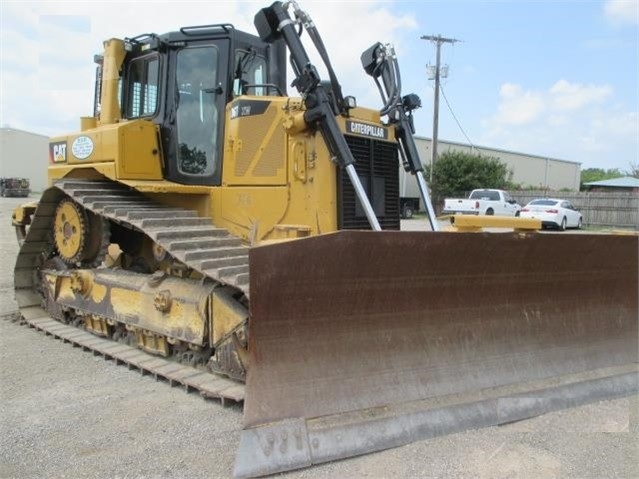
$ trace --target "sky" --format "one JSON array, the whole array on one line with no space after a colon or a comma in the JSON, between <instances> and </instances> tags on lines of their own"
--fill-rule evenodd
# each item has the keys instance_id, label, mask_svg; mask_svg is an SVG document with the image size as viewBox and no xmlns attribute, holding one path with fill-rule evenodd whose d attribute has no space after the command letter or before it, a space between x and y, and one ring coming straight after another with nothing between
<instances>
[{"instance_id":1,"label":"sky","mask_svg":"<svg viewBox=\"0 0 639 479\"><path fill-rule=\"evenodd\" d=\"M383 104L373 80L361 69L360 54L377 41L395 46L401 72L402 94L415 93L422 99L422 108L415 112L416 135L431 138L433 130L434 81L429 79L427 65L435 65L436 49L432 42L420 38L425 35L439 35L460 40L441 47L442 65L448 65L448 76L442 80L439 114L439 139L577 162L584 168L618 168L624 172L639 163L639 0L565 0L421 1L298 0L299 6L312 17L324 42L345 95L355 96L359 105L379 109ZM186 26L230 22L238 29L254 33L253 18L259 9L270 5L271 1L101 1L87 2L0 0L0 125L50 136L78 131L80 117L91 115L93 107L94 54L101 53L104 39L132 37L144 33L165 33ZM310 58L320 64L308 45Z\"/></svg>"}]
</instances>

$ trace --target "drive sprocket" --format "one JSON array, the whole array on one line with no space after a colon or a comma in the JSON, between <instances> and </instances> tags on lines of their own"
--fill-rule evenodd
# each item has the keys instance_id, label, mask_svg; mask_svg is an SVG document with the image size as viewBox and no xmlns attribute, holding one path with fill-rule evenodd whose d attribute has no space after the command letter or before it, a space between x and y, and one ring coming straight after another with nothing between
<instances>
[{"instance_id":1,"label":"drive sprocket","mask_svg":"<svg viewBox=\"0 0 639 479\"><path fill-rule=\"evenodd\" d=\"M107 221L97 215L91 213L77 203L68 198L63 198L56 209L53 225L53 238L55 246L60 258L69 265L97 265L102 261L108 245L109 231L109 226Z\"/></svg>"}]
</instances>

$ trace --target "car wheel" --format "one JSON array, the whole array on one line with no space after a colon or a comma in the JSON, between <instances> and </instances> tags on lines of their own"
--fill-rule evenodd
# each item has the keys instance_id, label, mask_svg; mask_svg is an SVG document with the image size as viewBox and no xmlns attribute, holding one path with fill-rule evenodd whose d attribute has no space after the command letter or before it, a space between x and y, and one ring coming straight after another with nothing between
<instances>
[{"instance_id":1,"label":"car wheel","mask_svg":"<svg viewBox=\"0 0 639 479\"><path fill-rule=\"evenodd\" d=\"M559 226L559 231L565 231L566 227L566 225L567 221L565 217L562 220L560 225Z\"/></svg>"},{"instance_id":2,"label":"car wheel","mask_svg":"<svg viewBox=\"0 0 639 479\"><path fill-rule=\"evenodd\" d=\"M576 229L581 229L582 227L582 217L580 217L577 224Z\"/></svg>"},{"instance_id":3,"label":"car wheel","mask_svg":"<svg viewBox=\"0 0 639 479\"><path fill-rule=\"evenodd\" d=\"M494 210L491 208L490 208L486 211L486 215L490 216L494 215Z\"/></svg>"},{"instance_id":4,"label":"car wheel","mask_svg":"<svg viewBox=\"0 0 639 479\"><path fill-rule=\"evenodd\" d=\"M412 207L407 205L403 208L402 215L404 219L411 219L413 216L413 209Z\"/></svg>"}]
</instances>

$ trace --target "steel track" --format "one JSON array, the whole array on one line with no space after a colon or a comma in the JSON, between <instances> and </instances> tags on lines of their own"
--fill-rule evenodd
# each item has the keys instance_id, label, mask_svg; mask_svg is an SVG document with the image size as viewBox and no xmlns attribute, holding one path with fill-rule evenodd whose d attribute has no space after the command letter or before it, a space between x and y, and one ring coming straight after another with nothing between
<instances>
[{"instance_id":1,"label":"steel track","mask_svg":"<svg viewBox=\"0 0 639 479\"><path fill-rule=\"evenodd\" d=\"M141 350L115 341L98 337L88 332L72 326L66 325L49 317L46 311L39 307L29 307L22 310L20 314L25 324L38 331L90 352L97 356L102 356L106 360L112 360L117 364L125 365L131 370L139 370L142 375L151 375L157 380L165 379L171 386L181 386L188 392L197 391L205 399L219 399L224 406L227 401L238 403L244 400L244 385L216 374L147 354ZM15 316L7 315L6 319L15 321Z\"/></svg>"},{"instance_id":2,"label":"steel track","mask_svg":"<svg viewBox=\"0 0 639 479\"><path fill-rule=\"evenodd\" d=\"M157 379L165 379L173 386L182 385L187 391L196 390L202 397L220 399L223 404L227 401L242 402L244 398L244 385L220 375L146 353L140 349L94 335L88 332L53 319L42 306L42 297L37 292L37 269L42 261L42 255L51 241L51 231L57 203L64 193L90 211L148 236L178 260L216 282L233 287L248 296L248 248L226 230L212 226L210 219L198 217L195 211L164 206L123 185L106 181L71 180L57 183L43 194L17 258L15 270L16 297L22 318L28 326L93 353L153 376Z\"/></svg>"}]
</instances>

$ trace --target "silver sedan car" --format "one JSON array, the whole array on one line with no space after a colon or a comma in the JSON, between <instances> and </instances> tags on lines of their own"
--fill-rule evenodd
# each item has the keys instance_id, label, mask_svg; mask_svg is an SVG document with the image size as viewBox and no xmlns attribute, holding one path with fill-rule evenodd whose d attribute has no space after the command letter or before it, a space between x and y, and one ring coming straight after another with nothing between
<instances>
[{"instance_id":1,"label":"silver sedan car","mask_svg":"<svg viewBox=\"0 0 639 479\"><path fill-rule=\"evenodd\" d=\"M583 219L581 214L570 201L552 198L534 199L521 209L520 218L532 218L541 220L543 228L551 227L562 231L568 228L581 228Z\"/></svg>"}]
</instances>

